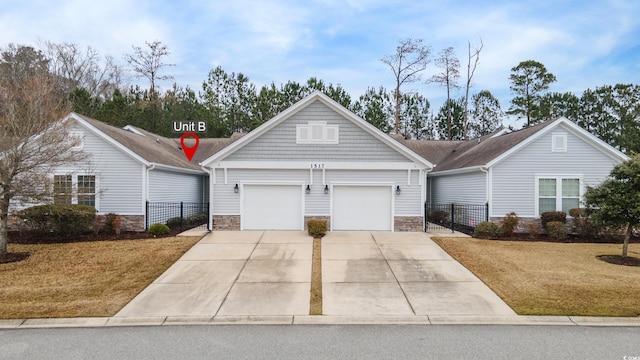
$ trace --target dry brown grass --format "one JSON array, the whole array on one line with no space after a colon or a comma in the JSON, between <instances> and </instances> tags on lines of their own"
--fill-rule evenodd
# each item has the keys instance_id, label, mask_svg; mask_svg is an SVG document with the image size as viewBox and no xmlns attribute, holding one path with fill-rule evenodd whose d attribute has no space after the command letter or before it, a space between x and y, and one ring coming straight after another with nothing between
<instances>
[{"instance_id":1,"label":"dry brown grass","mask_svg":"<svg viewBox=\"0 0 640 360\"><path fill-rule=\"evenodd\" d=\"M321 257L321 238L314 238L313 245L312 272L310 302L310 315L322 315L322 280Z\"/></svg>"},{"instance_id":2,"label":"dry brown grass","mask_svg":"<svg viewBox=\"0 0 640 360\"><path fill-rule=\"evenodd\" d=\"M0 318L28 318L112 316L163 272L200 239L199 237L169 237L164 238L137 240L103 241L59 244L9 245L9 252L30 252L31 256L27 260L15 263L0 264Z\"/></svg>"},{"instance_id":3,"label":"dry brown grass","mask_svg":"<svg viewBox=\"0 0 640 360\"><path fill-rule=\"evenodd\" d=\"M621 254L621 244L601 244L497 241L462 238L433 238L441 247L480 278L520 315L573 315L596 316L640 316L640 267L632 267L609 264L596 259L596 255L611 254ZM630 244L628 256L638 257L640 253L640 244Z\"/></svg>"}]
</instances>

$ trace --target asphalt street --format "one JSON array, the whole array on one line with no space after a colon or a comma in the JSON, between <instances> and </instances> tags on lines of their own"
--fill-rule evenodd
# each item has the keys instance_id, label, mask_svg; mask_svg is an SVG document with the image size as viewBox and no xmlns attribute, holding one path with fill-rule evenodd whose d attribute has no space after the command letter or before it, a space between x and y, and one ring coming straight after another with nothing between
<instances>
[{"instance_id":1,"label":"asphalt street","mask_svg":"<svg viewBox=\"0 0 640 360\"><path fill-rule=\"evenodd\" d=\"M640 327L533 326L470 325L277 325L211 326L112 327L90 328L24 329L0 330L0 359L234 359L610 359L631 360L640 359Z\"/></svg>"}]
</instances>

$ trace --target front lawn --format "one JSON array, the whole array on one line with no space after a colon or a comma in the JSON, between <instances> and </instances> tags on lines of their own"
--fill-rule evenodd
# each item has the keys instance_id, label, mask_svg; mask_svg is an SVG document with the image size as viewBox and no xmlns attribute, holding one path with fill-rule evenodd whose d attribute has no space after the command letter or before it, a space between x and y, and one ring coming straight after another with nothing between
<instances>
[{"instance_id":1,"label":"front lawn","mask_svg":"<svg viewBox=\"0 0 640 360\"><path fill-rule=\"evenodd\" d=\"M201 237L168 237L152 239L82 242L55 244L9 244L8 248L9 252L28 252L32 254L27 260L13 263L0 264L0 319L22 318L77 317L91 317L112 316L162 273L198 241Z\"/></svg>"},{"instance_id":2,"label":"front lawn","mask_svg":"<svg viewBox=\"0 0 640 360\"><path fill-rule=\"evenodd\" d=\"M476 275L493 290L520 315L573 315L596 316L640 316L640 267L625 266L609 264L597 259L597 255L620 255L622 244L559 243L481 240L469 238L444 238L432 238L437 243L452 256ZM640 244L630 244L628 256L640 257Z\"/></svg>"}]
</instances>

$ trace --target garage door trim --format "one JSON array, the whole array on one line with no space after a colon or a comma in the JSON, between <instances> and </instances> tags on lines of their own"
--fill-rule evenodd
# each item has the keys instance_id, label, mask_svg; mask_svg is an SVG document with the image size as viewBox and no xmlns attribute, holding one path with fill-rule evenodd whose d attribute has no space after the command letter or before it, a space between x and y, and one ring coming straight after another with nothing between
<instances>
[{"instance_id":1,"label":"garage door trim","mask_svg":"<svg viewBox=\"0 0 640 360\"><path fill-rule=\"evenodd\" d=\"M391 182L339 182L333 183L333 181L330 185L331 192L330 203L331 219L334 219L335 214L334 199L335 190L334 189L335 186L340 187L388 187L390 194L390 207L389 212L390 214L389 219L390 231L394 231L395 198L395 191L394 191L396 184ZM334 228L335 221L331 221L331 229L333 232Z\"/></svg>"},{"instance_id":2,"label":"garage door trim","mask_svg":"<svg viewBox=\"0 0 640 360\"><path fill-rule=\"evenodd\" d=\"M282 182L283 181L271 182L263 181L261 182L239 182L240 194L240 229L245 231L247 216L246 218L245 199L246 190L245 186L287 186L291 187L294 186L299 187L300 195L300 207L301 211L299 212L297 222L298 230L303 230L304 228L305 195L304 190L305 183L300 181Z\"/></svg>"}]
</instances>

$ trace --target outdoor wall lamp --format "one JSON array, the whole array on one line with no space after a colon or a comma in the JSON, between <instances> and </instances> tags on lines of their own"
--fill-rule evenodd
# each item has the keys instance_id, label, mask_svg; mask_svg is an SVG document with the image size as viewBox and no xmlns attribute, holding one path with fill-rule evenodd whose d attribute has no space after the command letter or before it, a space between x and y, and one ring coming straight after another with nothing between
<instances>
[{"instance_id":1,"label":"outdoor wall lamp","mask_svg":"<svg viewBox=\"0 0 640 360\"><path fill-rule=\"evenodd\" d=\"M328 185L325 185L324 189L324 193L327 194L329 194L329 189Z\"/></svg>"},{"instance_id":2,"label":"outdoor wall lamp","mask_svg":"<svg viewBox=\"0 0 640 360\"><path fill-rule=\"evenodd\" d=\"M395 191L396 193L396 195L400 195L401 193L401 189L399 185L398 184Z\"/></svg>"},{"instance_id":3,"label":"outdoor wall lamp","mask_svg":"<svg viewBox=\"0 0 640 360\"><path fill-rule=\"evenodd\" d=\"M310 194L311 191L310 186L311 185L307 185L305 190L306 194Z\"/></svg>"},{"instance_id":4,"label":"outdoor wall lamp","mask_svg":"<svg viewBox=\"0 0 640 360\"><path fill-rule=\"evenodd\" d=\"M239 185L236 183L234 187L234 193L239 193Z\"/></svg>"}]
</instances>

